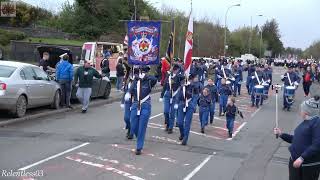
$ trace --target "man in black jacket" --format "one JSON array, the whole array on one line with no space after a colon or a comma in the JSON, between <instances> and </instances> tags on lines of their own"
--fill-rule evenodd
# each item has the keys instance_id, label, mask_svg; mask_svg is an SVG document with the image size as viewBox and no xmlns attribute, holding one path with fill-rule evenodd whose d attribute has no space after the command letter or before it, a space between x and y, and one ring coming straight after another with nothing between
<instances>
[{"instance_id":1,"label":"man in black jacket","mask_svg":"<svg viewBox=\"0 0 320 180\"><path fill-rule=\"evenodd\" d=\"M301 103L301 116L303 120L295 130L293 135L287 134L282 132L279 128L275 128L273 132L285 141L291 144L289 149L291 156L289 163L289 180L318 180L320 171L320 119L318 115L319 111L319 107L315 105L313 101L308 100Z\"/></svg>"},{"instance_id":2,"label":"man in black jacket","mask_svg":"<svg viewBox=\"0 0 320 180\"><path fill-rule=\"evenodd\" d=\"M116 87L118 91L121 91L124 77L125 75L125 68L122 62L122 59L119 59L118 63L116 67L116 74L117 78Z\"/></svg>"}]
</instances>

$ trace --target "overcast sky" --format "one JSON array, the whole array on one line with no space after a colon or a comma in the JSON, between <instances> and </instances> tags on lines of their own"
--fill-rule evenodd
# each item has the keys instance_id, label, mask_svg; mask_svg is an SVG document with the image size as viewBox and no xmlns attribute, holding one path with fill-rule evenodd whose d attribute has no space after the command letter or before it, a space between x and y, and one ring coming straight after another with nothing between
<instances>
[{"instance_id":1,"label":"overcast sky","mask_svg":"<svg viewBox=\"0 0 320 180\"><path fill-rule=\"evenodd\" d=\"M196 18L198 19L205 16L213 20L218 21L222 24L224 24L224 19L225 13L228 7L233 4L241 3L241 7L235 7L230 10L228 14L228 27L232 30L245 25L250 25L250 17L253 16L253 25L262 25L266 20L274 18L278 21L283 42L285 47L293 47L305 49L316 40L320 40L320 15L319 11L320 5L320 0L193 0L193 11ZM147 0L159 9L165 6L176 8L187 13L190 13L190 0ZM67 0L27 0L24 1L32 4L46 7L48 9L50 8L54 11L58 11L61 4ZM264 17L258 17L257 14L262 14ZM68 0L70 3L74 0Z\"/></svg>"}]
</instances>

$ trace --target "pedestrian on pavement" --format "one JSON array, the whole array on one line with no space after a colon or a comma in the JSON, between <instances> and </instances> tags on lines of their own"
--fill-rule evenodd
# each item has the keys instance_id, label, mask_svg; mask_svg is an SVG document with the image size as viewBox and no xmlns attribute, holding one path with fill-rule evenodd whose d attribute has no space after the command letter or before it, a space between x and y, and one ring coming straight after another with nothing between
<instances>
[{"instance_id":1,"label":"pedestrian on pavement","mask_svg":"<svg viewBox=\"0 0 320 180\"><path fill-rule=\"evenodd\" d=\"M289 150L291 155L289 163L289 180L318 180L320 171L320 119L318 115L319 111L318 107L314 107L308 100L302 103L300 107L301 108L300 113L303 121L300 123L294 131L294 135L287 134L282 132L281 128L275 128L273 132L283 140L291 144Z\"/></svg>"},{"instance_id":2,"label":"pedestrian on pavement","mask_svg":"<svg viewBox=\"0 0 320 180\"><path fill-rule=\"evenodd\" d=\"M210 115L209 113L210 120L210 124L212 124L214 119L215 109L215 105L218 92L217 94L217 88L212 79L208 79L208 84L205 88L209 89L209 91L212 103L211 102L210 109Z\"/></svg>"},{"instance_id":3,"label":"pedestrian on pavement","mask_svg":"<svg viewBox=\"0 0 320 180\"><path fill-rule=\"evenodd\" d=\"M101 65L102 72L105 76L109 78L110 77L110 73L109 60L108 58L104 57L104 59L102 61L100 67Z\"/></svg>"},{"instance_id":4,"label":"pedestrian on pavement","mask_svg":"<svg viewBox=\"0 0 320 180\"><path fill-rule=\"evenodd\" d=\"M205 134L205 126L209 125L208 124L209 115L210 111L210 108L212 101L209 91L209 89L205 88L203 89L198 101L199 109L199 116L201 128L201 133Z\"/></svg>"},{"instance_id":5,"label":"pedestrian on pavement","mask_svg":"<svg viewBox=\"0 0 320 180\"><path fill-rule=\"evenodd\" d=\"M120 59L119 58L118 63L116 67L116 74L117 80L116 85L117 91L121 91L123 83L123 81L125 74L125 68L122 61L124 59Z\"/></svg>"},{"instance_id":6,"label":"pedestrian on pavement","mask_svg":"<svg viewBox=\"0 0 320 180\"><path fill-rule=\"evenodd\" d=\"M56 71L56 78L61 88L61 106L65 107L72 108L70 104L71 93L72 87L73 76L74 76L73 72L73 68L72 64L69 63L69 57L68 55L64 55L62 59L64 60L58 64Z\"/></svg>"},{"instance_id":7,"label":"pedestrian on pavement","mask_svg":"<svg viewBox=\"0 0 320 180\"><path fill-rule=\"evenodd\" d=\"M96 69L92 68L89 62L85 60L84 62L84 66L79 67L75 73L75 83L78 87L76 95L82 105L82 113L86 113L90 102L90 99L92 91L93 77L99 78L103 78L102 77Z\"/></svg>"},{"instance_id":8,"label":"pedestrian on pavement","mask_svg":"<svg viewBox=\"0 0 320 180\"><path fill-rule=\"evenodd\" d=\"M230 97L228 100L228 102L225 113L226 115L226 127L228 130L229 139L230 138L232 138L234 126L234 123L237 112L237 108L235 104L235 99L234 97Z\"/></svg>"},{"instance_id":9,"label":"pedestrian on pavement","mask_svg":"<svg viewBox=\"0 0 320 180\"><path fill-rule=\"evenodd\" d=\"M147 126L151 113L151 99L150 95L152 88L157 84L157 78L148 74L151 69L147 66L142 68L141 73L134 79L133 83L128 92L125 96L125 100L128 101L132 96L133 102L131 109L131 115L130 119L131 127L130 134L128 139L132 139L134 134L137 138L136 155L140 155L142 151L144 144L145 137Z\"/></svg>"},{"instance_id":10,"label":"pedestrian on pavement","mask_svg":"<svg viewBox=\"0 0 320 180\"><path fill-rule=\"evenodd\" d=\"M228 98L232 93L232 92L229 86L227 85L226 84L226 79L222 78L224 79L221 79L221 85L218 91L219 95L219 116L224 116L224 111L225 113Z\"/></svg>"},{"instance_id":11,"label":"pedestrian on pavement","mask_svg":"<svg viewBox=\"0 0 320 180\"><path fill-rule=\"evenodd\" d=\"M314 75L311 71L311 70L310 66L306 68L308 69L304 72L302 78L303 76L303 88L305 95L305 97L309 96L310 89L310 85L311 87L313 80L314 82Z\"/></svg>"}]
</instances>

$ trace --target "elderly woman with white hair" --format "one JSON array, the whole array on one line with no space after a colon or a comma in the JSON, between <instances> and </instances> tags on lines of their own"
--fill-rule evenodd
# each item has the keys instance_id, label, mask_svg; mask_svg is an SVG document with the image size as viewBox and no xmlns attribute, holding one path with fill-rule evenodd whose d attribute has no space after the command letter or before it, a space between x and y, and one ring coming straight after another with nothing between
<instances>
[{"instance_id":1,"label":"elderly woman with white hair","mask_svg":"<svg viewBox=\"0 0 320 180\"><path fill-rule=\"evenodd\" d=\"M281 129L277 128L274 129L274 133L280 137L283 140L291 144L289 150L291 155L289 163L289 180L318 180L319 176L320 168L320 132L319 103L319 99L312 98L305 101L301 104L301 110L300 114L303 120L294 131L294 135L282 133Z\"/></svg>"}]
</instances>

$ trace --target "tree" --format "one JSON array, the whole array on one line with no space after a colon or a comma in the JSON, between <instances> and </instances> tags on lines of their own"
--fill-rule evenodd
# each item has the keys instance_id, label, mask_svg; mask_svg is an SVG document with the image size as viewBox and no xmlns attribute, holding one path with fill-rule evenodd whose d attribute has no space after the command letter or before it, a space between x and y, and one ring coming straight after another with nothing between
<instances>
[{"instance_id":1,"label":"tree","mask_svg":"<svg viewBox=\"0 0 320 180\"><path fill-rule=\"evenodd\" d=\"M316 41L309 47L303 52L305 53L303 53L306 58L311 58L311 56L316 59L320 59L320 40Z\"/></svg>"},{"instance_id":2,"label":"tree","mask_svg":"<svg viewBox=\"0 0 320 180\"><path fill-rule=\"evenodd\" d=\"M266 39L267 45L267 50L272 51L272 56L274 56L282 53L284 49L282 41L280 39L281 37L278 23L277 22L275 19L270 20L272 21L268 21L263 25L262 30L265 41Z\"/></svg>"}]
</instances>

